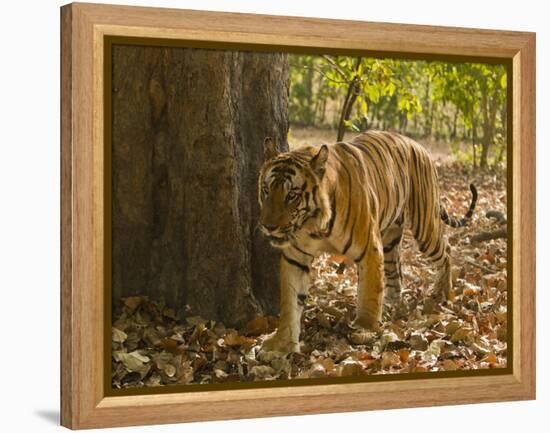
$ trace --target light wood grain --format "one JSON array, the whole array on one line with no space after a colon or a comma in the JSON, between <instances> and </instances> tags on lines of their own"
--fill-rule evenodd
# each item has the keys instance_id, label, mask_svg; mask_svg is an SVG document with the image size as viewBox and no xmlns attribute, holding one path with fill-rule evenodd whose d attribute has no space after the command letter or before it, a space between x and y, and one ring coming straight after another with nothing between
<instances>
[{"instance_id":1,"label":"light wood grain","mask_svg":"<svg viewBox=\"0 0 550 433\"><path fill-rule=\"evenodd\" d=\"M78 395L74 392L73 373L73 356L72 337L73 333L72 310L72 239L73 233L72 224L72 131L72 8L62 8L61 13L61 25L62 29L61 48L61 148L61 240L61 331L61 423L70 428L72 421L69 415L73 413L75 399Z\"/></svg>"},{"instance_id":2,"label":"light wood grain","mask_svg":"<svg viewBox=\"0 0 550 433\"><path fill-rule=\"evenodd\" d=\"M513 292L514 374L525 389L534 399L535 395L535 290L536 280L535 269L536 219L535 196L536 190L535 135L535 41L534 35L513 58L513 144L514 148L513 171L513 229L514 233L513 240Z\"/></svg>"},{"instance_id":3,"label":"light wood grain","mask_svg":"<svg viewBox=\"0 0 550 433\"><path fill-rule=\"evenodd\" d=\"M83 428L284 415L527 399L535 397L535 36L530 33L296 18L85 4L73 4L62 7L62 28L61 221L61 308L62 314L61 423L69 428ZM513 296L514 372L509 375L462 378L428 379L372 383L274 388L153 395L105 397L103 362L103 214L105 206L103 192L103 39L105 35L115 35L305 47L369 50L388 53L431 54L454 56L479 56L513 60L513 225Z\"/></svg>"},{"instance_id":4,"label":"light wood grain","mask_svg":"<svg viewBox=\"0 0 550 433\"><path fill-rule=\"evenodd\" d=\"M430 26L364 22L356 21L228 13L217 13L189 10L97 5L75 3L77 7L87 14L94 23L116 28L116 34L139 36L233 42L311 47L353 49L409 53L440 54L470 56L470 55L509 58L516 54L529 38L529 33Z\"/></svg>"}]
</instances>

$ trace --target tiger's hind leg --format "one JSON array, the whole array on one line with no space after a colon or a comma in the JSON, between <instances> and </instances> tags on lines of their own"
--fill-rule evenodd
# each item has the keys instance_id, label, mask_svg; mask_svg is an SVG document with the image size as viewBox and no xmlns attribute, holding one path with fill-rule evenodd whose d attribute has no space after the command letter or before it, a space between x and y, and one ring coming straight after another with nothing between
<instances>
[{"instance_id":1,"label":"tiger's hind leg","mask_svg":"<svg viewBox=\"0 0 550 433\"><path fill-rule=\"evenodd\" d=\"M445 238L440 239L440 255L436 253L431 259L437 268L438 270L438 274L434 284L434 295L441 298L443 300L447 300L449 296L449 293L452 287L452 277L451 266L450 247Z\"/></svg>"},{"instance_id":2,"label":"tiger's hind leg","mask_svg":"<svg viewBox=\"0 0 550 433\"><path fill-rule=\"evenodd\" d=\"M358 275L357 304L357 312L352 327L372 331L378 330L382 316L382 304L384 292L383 257L383 247L381 234L373 222L371 222L367 228L366 243L363 251L355 261L357 265Z\"/></svg>"},{"instance_id":3,"label":"tiger's hind leg","mask_svg":"<svg viewBox=\"0 0 550 433\"><path fill-rule=\"evenodd\" d=\"M412 186L408 208L411 231L418 244L420 250L436 268L438 273L432 289L429 293L430 297L440 300L447 298L452 285L451 274L450 248L444 236L444 225L441 219L440 210L439 188L437 182L437 173L435 167L431 162L426 154L413 149L413 155L419 163L412 168L411 175Z\"/></svg>"},{"instance_id":4,"label":"tiger's hind leg","mask_svg":"<svg viewBox=\"0 0 550 433\"><path fill-rule=\"evenodd\" d=\"M400 258L400 250L403 232L403 221L401 217L382 234L383 242L384 262L385 290L384 305L394 305L398 303L401 297L402 277Z\"/></svg>"},{"instance_id":5,"label":"tiger's hind leg","mask_svg":"<svg viewBox=\"0 0 550 433\"><path fill-rule=\"evenodd\" d=\"M420 251L429 259L437 271L437 275L432 289L429 294L431 297L443 300L447 300L452 284L450 247L443 234L442 228L437 226L431 230L427 231L428 234L426 239L421 238L417 239Z\"/></svg>"}]
</instances>

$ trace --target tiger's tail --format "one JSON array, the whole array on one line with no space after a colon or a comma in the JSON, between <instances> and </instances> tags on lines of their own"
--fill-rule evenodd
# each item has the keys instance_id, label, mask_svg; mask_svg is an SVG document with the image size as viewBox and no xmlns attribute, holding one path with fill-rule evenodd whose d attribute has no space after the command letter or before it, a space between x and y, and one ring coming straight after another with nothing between
<instances>
[{"instance_id":1,"label":"tiger's tail","mask_svg":"<svg viewBox=\"0 0 550 433\"><path fill-rule=\"evenodd\" d=\"M470 190L472 194L472 200L469 208L467 212L463 218L459 219L450 216L445 208L441 203L440 207L440 216L444 223L454 228L462 227L466 225L472 216L477 202L478 195L476 187L472 184L470 184Z\"/></svg>"}]
</instances>

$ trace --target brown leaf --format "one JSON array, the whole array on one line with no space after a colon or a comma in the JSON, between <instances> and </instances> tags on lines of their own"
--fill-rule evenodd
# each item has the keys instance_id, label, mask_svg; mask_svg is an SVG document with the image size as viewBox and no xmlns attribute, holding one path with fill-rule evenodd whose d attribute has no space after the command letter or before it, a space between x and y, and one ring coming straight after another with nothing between
<instances>
[{"instance_id":1,"label":"brown leaf","mask_svg":"<svg viewBox=\"0 0 550 433\"><path fill-rule=\"evenodd\" d=\"M454 360L448 359L447 359L442 362L442 365L445 371L454 371L458 369L458 367Z\"/></svg>"},{"instance_id":2,"label":"brown leaf","mask_svg":"<svg viewBox=\"0 0 550 433\"><path fill-rule=\"evenodd\" d=\"M133 312L142 304L148 301L148 297L146 296L130 296L132 297L127 297L123 299L123 301L126 306L132 312Z\"/></svg>"},{"instance_id":3,"label":"brown leaf","mask_svg":"<svg viewBox=\"0 0 550 433\"><path fill-rule=\"evenodd\" d=\"M240 335L234 331L229 333L224 337L224 343L229 346L251 346L255 344L256 340L255 339Z\"/></svg>"},{"instance_id":4,"label":"brown leaf","mask_svg":"<svg viewBox=\"0 0 550 433\"><path fill-rule=\"evenodd\" d=\"M341 377L346 376L364 376L368 375L363 366L361 362L348 358L343 361L338 365L337 370L337 375Z\"/></svg>"},{"instance_id":5,"label":"brown leaf","mask_svg":"<svg viewBox=\"0 0 550 433\"><path fill-rule=\"evenodd\" d=\"M460 321L458 320L451 320L445 327L445 333L452 336L462 325Z\"/></svg>"},{"instance_id":6,"label":"brown leaf","mask_svg":"<svg viewBox=\"0 0 550 433\"><path fill-rule=\"evenodd\" d=\"M179 353L180 351L178 347L179 345L178 341L175 340L171 338L164 338L159 342L158 347L159 347L167 351L174 353Z\"/></svg>"},{"instance_id":7,"label":"brown leaf","mask_svg":"<svg viewBox=\"0 0 550 433\"><path fill-rule=\"evenodd\" d=\"M491 353L488 353L483 357L481 361L489 363L494 364L498 363L498 359L495 354Z\"/></svg>"},{"instance_id":8,"label":"brown leaf","mask_svg":"<svg viewBox=\"0 0 550 433\"><path fill-rule=\"evenodd\" d=\"M409 341L410 345L413 350L419 350L423 351L427 349L428 347L428 342L426 338L420 333L419 332L415 332L410 336Z\"/></svg>"},{"instance_id":9,"label":"brown leaf","mask_svg":"<svg viewBox=\"0 0 550 433\"><path fill-rule=\"evenodd\" d=\"M454 343L463 342L468 341L472 339L473 330L469 328L463 327L462 327L458 329L453 334L451 337L451 341Z\"/></svg>"},{"instance_id":10,"label":"brown leaf","mask_svg":"<svg viewBox=\"0 0 550 433\"><path fill-rule=\"evenodd\" d=\"M409 349L403 348L398 351L398 355L400 359L401 363L405 364L408 362L410 354Z\"/></svg>"},{"instance_id":11,"label":"brown leaf","mask_svg":"<svg viewBox=\"0 0 550 433\"><path fill-rule=\"evenodd\" d=\"M319 325L326 329L332 329L333 325L332 324L331 316L323 312L318 312L316 316L317 319L319 323Z\"/></svg>"},{"instance_id":12,"label":"brown leaf","mask_svg":"<svg viewBox=\"0 0 550 433\"><path fill-rule=\"evenodd\" d=\"M331 358L327 358L323 360L322 359L321 363L325 369L325 371L329 373L333 371L335 367L335 362Z\"/></svg>"},{"instance_id":13,"label":"brown leaf","mask_svg":"<svg viewBox=\"0 0 550 433\"><path fill-rule=\"evenodd\" d=\"M248 322L245 328L246 335L258 336L261 335L269 333L269 324L268 320L266 316L257 316L257 317Z\"/></svg>"},{"instance_id":14,"label":"brown leaf","mask_svg":"<svg viewBox=\"0 0 550 433\"><path fill-rule=\"evenodd\" d=\"M414 367L413 372L427 372L428 370L429 369L425 367L420 365L418 365Z\"/></svg>"},{"instance_id":15,"label":"brown leaf","mask_svg":"<svg viewBox=\"0 0 550 433\"><path fill-rule=\"evenodd\" d=\"M194 372L191 361L184 361L180 366L180 367L177 379L178 383L182 384L186 384L190 382L194 379Z\"/></svg>"}]
</instances>

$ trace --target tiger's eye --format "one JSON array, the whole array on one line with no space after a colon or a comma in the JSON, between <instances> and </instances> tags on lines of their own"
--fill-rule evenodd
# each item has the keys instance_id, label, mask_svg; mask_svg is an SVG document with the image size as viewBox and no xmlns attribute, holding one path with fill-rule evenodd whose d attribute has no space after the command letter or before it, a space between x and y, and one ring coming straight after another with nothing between
<instances>
[{"instance_id":1,"label":"tiger's eye","mask_svg":"<svg viewBox=\"0 0 550 433\"><path fill-rule=\"evenodd\" d=\"M290 191L287 196L287 201L290 202L294 201L298 196L298 194L296 192L292 191Z\"/></svg>"}]
</instances>

